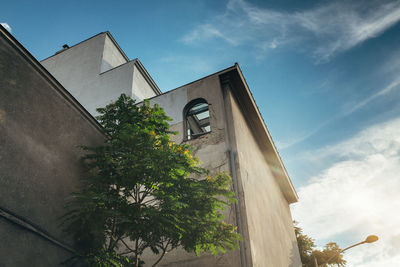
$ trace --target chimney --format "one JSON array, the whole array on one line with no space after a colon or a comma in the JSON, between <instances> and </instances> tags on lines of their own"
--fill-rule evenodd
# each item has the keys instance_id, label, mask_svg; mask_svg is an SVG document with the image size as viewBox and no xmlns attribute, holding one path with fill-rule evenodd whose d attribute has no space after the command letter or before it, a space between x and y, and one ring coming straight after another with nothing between
<instances>
[{"instance_id":1,"label":"chimney","mask_svg":"<svg viewBox=\"0 0 400 267\"><path fill-rule=\"evenodd\" d=\"M60 53L68 49L69 47L69 45L67 44L65 44L61 47L64 48L60 50L55 53L56 54Z\"/></svg>"}]
</instances>

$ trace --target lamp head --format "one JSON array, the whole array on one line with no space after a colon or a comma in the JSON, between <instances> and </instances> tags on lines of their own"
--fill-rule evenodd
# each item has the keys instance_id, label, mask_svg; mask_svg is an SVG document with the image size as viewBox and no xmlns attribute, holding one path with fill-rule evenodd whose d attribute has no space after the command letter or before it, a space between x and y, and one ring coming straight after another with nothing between
<instances>
[{"instance_id":1,"label":"lamp head","mask_svg":"<svg viewBox=\"0 0 400 267\"><path fill-rule=\"evenodd\" d=\"M368 243L372 243L377 241L379 239L378 236L374 235L369 235L364 242Z\"/></svg>"}]
</instances>

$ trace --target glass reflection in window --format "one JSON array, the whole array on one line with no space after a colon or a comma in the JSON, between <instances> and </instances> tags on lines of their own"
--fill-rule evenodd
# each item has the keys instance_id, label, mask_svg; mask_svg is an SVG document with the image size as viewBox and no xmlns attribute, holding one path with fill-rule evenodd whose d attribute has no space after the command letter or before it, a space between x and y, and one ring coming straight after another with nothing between
<instances>
[{"instance_id":1,"label":"glass reflection in window","mask_svg":"<svg viewBox=\"0 0 400 267\"><path fill-rule=\"evenodd\" d=\"M208 103L204 102L202 102L194 105L188 110L186 114L187 134L187 139L190 140L195 138L203 134L207 133L211 131L210 124L210 119Z\"/></svg>"}]
</instances>

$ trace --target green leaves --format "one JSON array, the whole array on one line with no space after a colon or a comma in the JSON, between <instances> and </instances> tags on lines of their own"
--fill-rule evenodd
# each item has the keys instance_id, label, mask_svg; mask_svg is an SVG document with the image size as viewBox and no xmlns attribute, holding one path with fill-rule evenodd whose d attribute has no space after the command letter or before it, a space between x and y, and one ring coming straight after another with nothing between
<instances>
[{"instance_id":1,"label":"green leaves","mask_svg":"<svg viewBox=\"0 0 400 267\"><path fill-rule=\"evenodd\" d=\"M328 264L328 266L335 265L342 266L346 266L346 262L343 258L343 253L342 255L341 250L337 244L333 242L328 243L322 251L315 248L315 244L313 239L304 234L301 228L297 226L297 222L294 221L295 228L295 232L296 236L301 259L303 267L314 267L315 265L314 260L314 256L317 260L318 264Z\"/></svg>"},{"instance_id":2,"label":"green leaves","mask_svg":"<svg viewBox=\"0 0 400 267\"><path fill-rule=\"evenodd\" d=\"M98 109L98 118L103 127L107 138L103 145L98 147L81 147L87 153L83 158L88 168L87 176L82 178L80 190L72 195L72 199L67 206L68 211L63 219L67 230L74 238L76 247L80 254L96 263L120 266L140 266L140 256L147 248L162 258L167 251L182 246L185 250L199 254L205 251L210 251L215 255L237 247L240 238L234 226L223 222L223 216L221 212L235 201L234 194L230 189L231 179L227 173L220 173L213 177L209 176L207 171L199 166L199 160L193 156L190 147L184 144L177 145L171 141L168 120L162 108L156 105L151 107L148 101L135 106L134 101L125 95L121 95L117 101L103 108ZM193 177L205 177L199 179Z\"/></svg>"}]
</instances>

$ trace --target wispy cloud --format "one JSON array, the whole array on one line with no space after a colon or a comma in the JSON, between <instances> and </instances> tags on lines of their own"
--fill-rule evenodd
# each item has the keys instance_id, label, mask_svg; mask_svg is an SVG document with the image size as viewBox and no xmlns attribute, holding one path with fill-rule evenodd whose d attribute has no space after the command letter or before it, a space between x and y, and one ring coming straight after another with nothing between
<instances>
[{"instance_id":1,"label":"wispy cloud","mask_svg":"<svg viewBox=\"0 0 400 267\"><path fill-rule=\"evenodd\" d=\"M323 128L340 119L351 115L355 112L361 109L371 102L372 102L378 98L386 95L396 90L400 90L400 79L396 79L389 84L389 85L378 91L369 96L355 102L351 102L344 104L342 112L339 112L332 116L315 127L308 132L304 134L294 138L291 140L284 142L277 142L277 148L283 150L302 142L313 136L319 132Z\"/></svg>"},{"instance_id":2,"label":"wispy cloud","mask_svg":"<svg viewBox=\"0 0 400 267\"><path fill-rule=\"evenodd\" d=\"M328 60L337 53L345 51L354 47L371 38L376 37L395 24L400 20L400 3L397 1L390 3L378 2L372 1L368 4L367 0L356 3L334 3L327 6L323 6L312 10L299 13L295 15L303 27L313 33L317 39L321 40L323 45L317 47L315 54L321 60Z\"/></svg>"},{"instance_id":3,"label":"wispy cloud","mask_svg":"<svg viewBox=\"0 0 400 267\"><path fill-rule=\"evenodd\" d=\"M378 36L400 21L400 1L328 1L308 9L289 12L263 8L243 0L230 0L222 13L212 18L206 18L206 23L198 25L181 38L182 42L189 45L216 45L216 47L233 47L237 49L241 47L253 48L252 55L259 60L264 60L268 54L280 49L291 49L297 52L305 53L314 59L317 64L327 62L337 55L353 48L370 39ZM357 100L344 103L342 110L326 120L320 123L314 128L287 141L277 142L280 149L285 149L308 139L327 126L342 118L349 116L381 97L389 94L400 87L398 72L390 78L386 77L387 85L375 88L375 92L368 96L360 96ZM389 67L398 66L398 59Z\"/></svg>"},{"instance_id":4,"label":"wispy cloud","mask_svg":"<svg viewBox=\"0 0 400 267\"><path fill-rule=\"evenodd\" d=\"M8 23L4 22L2 22L1 24L0 22L1 26L2 26L8 31L9 31L11 34L12 30Z\"/></svg>"},{"instance_id":5,"label":"wispy cloud","mask_svg":"<svg viewBox=\"0 0 400 267\"><path fill-rule=\"evenodd\" d=\"M276 144L277 148L280 150L286 149L294 145L302 142L306 140L314 135L318 132L323 128L329 124L337 118L335 117L333 117L323 122L308 132L298 136L290 140L284 142L280 141L277 141Z\"/></svg>"},{"instance_id":6,"label":"wispy cloud","mask_svg":"<svg viewBox=\"0 0 400 267\"><path fill-rule=\"evenodd\" d=\"M388 86L364 99L355 104L354 104L349 108L343 112L343 116L346 116L351 114L360 109L369 103L377 98L388 94L394 90L399 89L400 89L400 79L398 79L389 84Z\"/></svg>"},{"instance_id":7,"label":"wispy cloud","mask_svg":"<svg viewBox=\"0 0 400 267\"><path fill-rule=\"evenodd\" d=\"M258 7L243 0L229 0L225 12L209 20L206 24L199 25L186 34L182 39L186 44L210 41L214 39L221 39L232 45L253 45L261 53L283 45L298 44L304 45L304 52L312 51L311 54L316 57L318 62L324 62L330 60L334 55L352 48L371 38L376 37L395 24L400 20L400 2L396 1L382 3L382 1L361 1L356 3L347 1L343 2L334 2L327 5L320 5L308 10L288 13Z\"/></svg>"},{"instance_id":8,"label":"wispy cloud","mask_svg":"<svg viewBox=\"0 0 400 267\"><path fill-rule=\"evenodd\" d=\"M210 24L203 24L205 25L201 25L182 38L182 41L186 43L191 43L199 40L200 38L202 41L209 40L215 38L220 38L232 45L237 45L236 41L232 39L221 33L221 31L214 26Z\"/></svg>"},{"instance_id":9,"label":"wispy cloud","mask_svg":"<svg viewBox=\"0 0 400 267\"><path fill-rule=\"evenodd\" d=\"M349 261L349 266L395 266L400 260L400 232L398 225L400 225L400 199L397 192L400 187L400 118L372 126L362 131L355 136L336 145L315 151L316 154L322 153L328 156L346 158L331 165L310 180L309 184L298 189L300 200L292 209L294 218L300 222L306 233L318 240L337 241L343 247L351 244L342 242L338 239L346 233L351 233L351 239L355 242L363 240L368 234L376 234L381 238L376 244L356 248L348 252L346 257Z\"/></svg>"}]
</instances>

